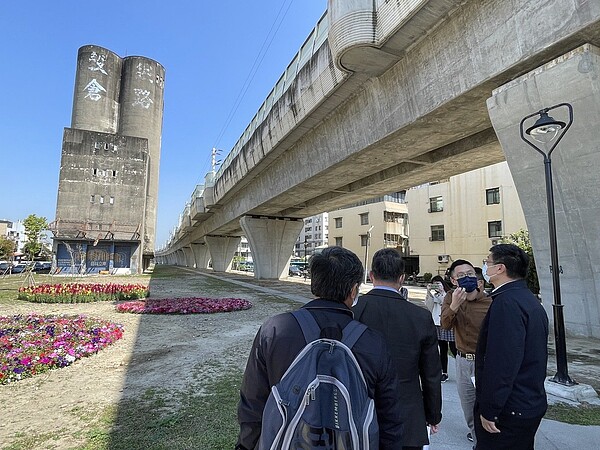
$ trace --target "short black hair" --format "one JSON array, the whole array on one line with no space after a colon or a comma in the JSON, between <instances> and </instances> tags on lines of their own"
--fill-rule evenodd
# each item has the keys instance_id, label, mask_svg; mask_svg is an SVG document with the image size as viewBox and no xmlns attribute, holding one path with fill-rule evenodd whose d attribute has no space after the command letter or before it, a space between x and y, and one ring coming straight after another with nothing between
<instances>
[{"instance_id":1,"label":"short black hair","mask_svg":"<svg viewBox=\"0 0 600 450\"><path fill-rule=\"evenodd\" d=\"M527 275L529 263L529 258L526 252L519 247L513 244L498 244L491 247L489 251L495 264L502 264L505 266L508 277L518 279L524 279Z\"/></svg>"},{"instance_id":2,"label":"short black hair","mask_svg":"<svg viewBox=\"0 0 600 450\"><path fill-rule=\"evenodd\" d=\"M438 275L436 275L430 280L432 283L436 282L440 282L443 286L445 291L447 292L452 289L452 287L442 276Z\"/></svg>"},{"instance_id":3,"label":"short black hair","mask_svg":"<svg viewBox=\"0 0 600 450\"><path fill-rule=\"evenodd\" d=\"M462 259L458 259L453 262L450 267L448 272L451 277L454 277L454 270L457 266L462 265L468 265L474 268L473 264L466 260Z\"/></svg>"},{"instance_id":4,"label":"short black hair","mask_svg":"<svg viewBox=\"0 0 600 450\"><path fill-rule=\"evenodd\" d=\"M374 278L382 281L391 282L396 282L404 272L405 264L399 252L393 248L385 248L377 251L373 256L371 268Z\"/></svg>"},{"instance_id":5,"label":"short black hair","mask_svg":"<svg viewBox=\"0 0 600 450\"><path fill-rule=\"evenodd\" d=\"M347 249L335 246L325 248L322 252L313 255L309 260L309 268L311 276L311 293L317 297L341 303L345 302L354 286L362 282L364 275L364 270L361 261L354 253Z\"/></svg>"}]
</instances>

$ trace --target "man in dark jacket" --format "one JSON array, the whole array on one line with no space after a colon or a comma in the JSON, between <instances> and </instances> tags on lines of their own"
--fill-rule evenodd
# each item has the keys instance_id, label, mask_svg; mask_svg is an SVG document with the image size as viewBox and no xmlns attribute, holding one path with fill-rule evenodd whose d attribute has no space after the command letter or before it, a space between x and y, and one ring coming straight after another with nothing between
<instances>
[{"instance_id":1,"label":"man in dark jacket","mask_svg":"<svg viewBox=\"0 0 600 450\"><path fill-rule=\"evenodd\" d=\"M475 367L476 379L476 391L475 414L481 420L474 420L477 437L477 449L486 450L504 449L519 450L533 450L535 434L548 406L544 386L547 364L548 318L541 304L528 288L525 279L529 261L527 254L517 246L510 244L499 244L492 247L482 269L484 277L496 287L491 294L493 301L483 322L477 346Z\"/></svg>"},{"instance_id":2,"label":"man in dark jacket","mask_svg":"<svg viewBox=\"0 0 600 450\"><path fill-rule=\"evenodd\" d=\"M383 333L391 353L398 376L404 426L403 441L403 450L420 449L428 443L427 425L430 425L432 434L437 432L441 417L442 398L441 393L441 366L438 348L437 331L429 311L411 303L399 293L404 277L404 261L395 249L388 248L377 251L373 257L370 275L374 288L368 293L360 297L354 309L356 319L370 327Z\"/></svg>"},{"instance_id":3,"label":"man in dark jacket","mask_svg":"<svg viewBox=\"0 0 600 450\"><path fill-rule=\"evenodd\" d=\"M279 382L285 372L306 343L301 328L290 312L271 317L262 325L255 338L247 364L242 383L238 408L238 421L241 427L236 449L243 450L254 449L260 438L263 411L272 386ZM342 329L353 319L351 305L358 294L363 275L362 263L354 253L340 247L329 247L312 257L310 263L311 291L318 298L304 306L314 317L321 329L321 338L342 339ZM380 333L367 329L352 349L365 377L370 397L374 399L380 435L380 449L401 449L402 427L396 375L384 340Z\"/></svg>"}]
</instances>

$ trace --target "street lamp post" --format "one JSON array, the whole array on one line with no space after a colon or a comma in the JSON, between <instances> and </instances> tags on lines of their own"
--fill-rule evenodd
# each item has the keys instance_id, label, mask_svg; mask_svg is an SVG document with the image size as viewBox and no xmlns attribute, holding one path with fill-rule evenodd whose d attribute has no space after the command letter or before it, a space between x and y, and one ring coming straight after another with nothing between
<instances>
[{"instance_id":1,"label":"street lamp post","mask_svg":"<svg viewBox=\"0 0 600 450\"><path fill-rule=\"evenodd\" d=\"M368 249L370 245L371 233L372 229L373 230L374 226L372 226L368 229L367 233L367 237L365 245L365 270L364 281L365 285L367 283L368 271Z\"/></svg>"},{"instance_id":2,"label":"street lamp post","mask_svg":"<svg viewBox=\"0 0 600 450\"><path fill-rule=\"evenodd\" d=\"M520 123L520 138L532 147L543 156L545 168L545 177L548 215L551 264L550 268L553 284L553 294L554 300L553 307L557 368L557 372L551 381L568 386L578 384L569 377L567 359L563 307L561 302L560 275L562 269L558 262L558 252L551 162L551 154L573 123L573 110L571 105L567 103L561 103L551 107L543 109L522 119ZM568 123L556 120L548 114L549 111L564 107L568 109L569 119ZM525 136L530 136L534 140L543 144L551 144L550 151L544 152ZM533 125L524 130L525 121L535 116L540 116Z\"/></svg>"},{"instance_id":3,"label":"street lamp post","mask_svg":"<svg viewBox=\"0 0 600 450\"><path fill-rule=\"evenodd\" d=\"M304 272L304 279L306 282L307 274L307 268L306 264L307 260L307 248L308 244L307 237L306 235L304 238L304 259L305 267L303 268Z\"/></svg>"}]
</instances>

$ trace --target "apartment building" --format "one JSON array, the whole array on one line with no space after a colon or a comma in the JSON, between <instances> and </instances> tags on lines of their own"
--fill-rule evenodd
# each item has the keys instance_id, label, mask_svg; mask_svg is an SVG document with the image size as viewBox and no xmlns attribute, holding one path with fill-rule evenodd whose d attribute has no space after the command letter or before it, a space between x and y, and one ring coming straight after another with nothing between
<instances>
[{"instance_id":1,"label":"apartment building","mask_svg":"<svg viewBox=\"0 0 600 450\"><path fill-rule=\"evenodd\" d=\"M461 174L442 181L419 186L408 190L406 194L406 200L411 219L410 255L419 257L420 273L443 274L455 259L466 259L479 266L489 252L489 248L511 233L527 228L522 208L507 163L503 162Z\"/></svg>"},{"instance_id":2,"label":"apartment building","mask_svg":"<svg viewBox=\"0 0 600 450\"><path fill-rule=\"evenodd\" d=\"M408 210L405 201L405 192L403 191L373 199L342 209L330 212L329 245L334 245L346 248L358 255L361 260L366 261L365 266L370 267L369 261L374 251L384 248L397 248L406 259L408 272L412 272L415 258L411 258L408 240L409 235Z\"/></svg>"},{"instance_id":3,"label":"apartment building","mask_svg":"<svg viewBox=\"0 0 600 450\"><path fill-rule=\"evenodd\" d=\"M304 219L304 226L299 235L294 247L294 255L297 257L311 256L317 248L328 245L329 220L328 213L321 213L321 214L309 217Z\"/></svg>"}]
</instances>

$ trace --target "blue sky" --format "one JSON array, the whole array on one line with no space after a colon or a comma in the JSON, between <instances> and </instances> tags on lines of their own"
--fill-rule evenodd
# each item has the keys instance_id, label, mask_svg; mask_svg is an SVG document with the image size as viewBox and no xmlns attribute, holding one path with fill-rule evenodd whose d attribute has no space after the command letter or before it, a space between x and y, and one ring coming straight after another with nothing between
<instances>
[{"instance_id":1,"label":"blue sky","mask_svg":"<svg viewBox=\"0 0 600 450\"><path fill-rule=\"evenodd\" d=\"M262 0L257 2L235 1L176 0L168 2L153 0L107 0L97 3L74 0L61 0L53 2L2 2L0 9L0 150L3 188L0 197L0 219L22 220L31 213L54 221L63 129L70 126L78 47L91 44L108 48L120 56L141 55L158 61L166 68L165 95L156 246L163 244L197 183L202 182L210 166L210 150L215 147L226 150L221 158L231 149L327 7L327 0ZM245 93L228 125L228 120L243 89ZM253 64L262 59L249 85Z\"/></svg>"}]
</instances>

